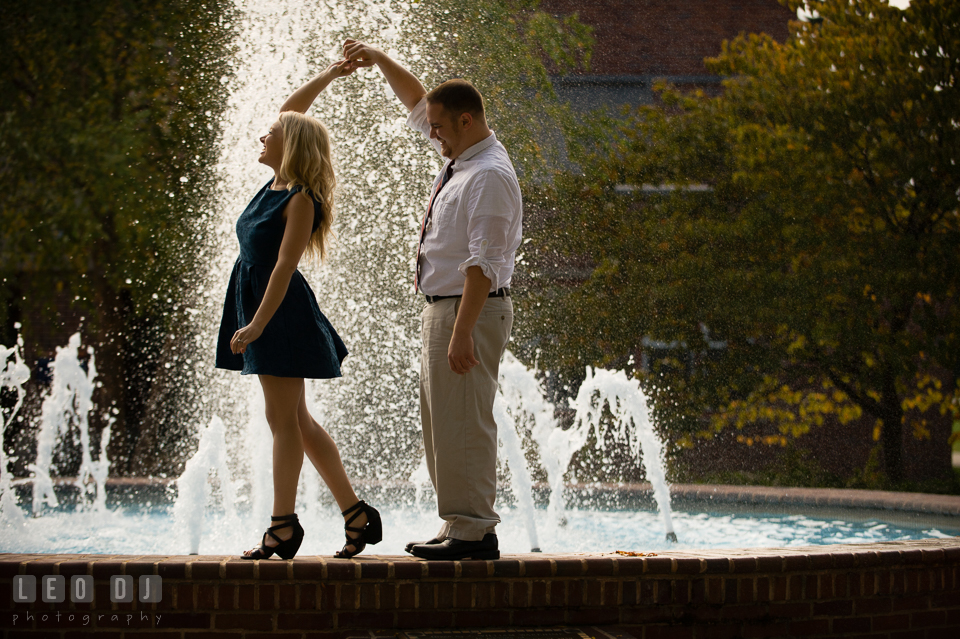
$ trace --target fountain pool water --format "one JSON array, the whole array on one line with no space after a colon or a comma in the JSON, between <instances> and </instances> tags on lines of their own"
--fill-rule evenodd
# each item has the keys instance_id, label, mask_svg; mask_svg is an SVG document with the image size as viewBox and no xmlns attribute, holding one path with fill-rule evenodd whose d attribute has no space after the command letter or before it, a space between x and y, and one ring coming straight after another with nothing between
<instances>
[{"instance_id":1,"label":"fountain pool water","mask_svg":"<svg viewBox=\"0 0 960 639\"><path fill-rule=\"evenodd\" d=\"M960 525L956 529L903 527L879 521L852 522L799 515L749 516L719 513L674 513L680 544L664 542L658 515L654 512L575 509L566 513L567 526L538 529L542 551L554 553L634 551L650 552L705 548L764 548L919 539L960 534ZM133 555L184 555L183 533L170 506L148 508L120 506L102 513L61 511L36 519L26 518L16 527L4 523L0 536L0 552L74 554L97 553ZM233 555L255 543L260 520L247 515L228 523L222 512L208 511L197 528L204 534L199 547L201 554ZM421 537L433 524L433 511L407 506L382 508L386 534L383 543L369 549L366 554L402 555L405 542ZM335 526L337 510L328 503L302 519L307 532L300 555L330 555L342 545L342 531ZM515 508L499 508L504 523L497 528L502 553L528 553L528 534L523 518Z\"/></svg>"}]
</instances>

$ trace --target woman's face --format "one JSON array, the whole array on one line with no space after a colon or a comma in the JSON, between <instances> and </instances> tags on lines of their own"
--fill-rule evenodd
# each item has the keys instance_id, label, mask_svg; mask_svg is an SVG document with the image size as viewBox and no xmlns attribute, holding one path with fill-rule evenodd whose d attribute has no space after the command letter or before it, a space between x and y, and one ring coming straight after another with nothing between
<instances>
[{"instance_id":1,"label":"woman's face","mask_svg":"<svg viewBox=\"0 0 960 639\"><path fill-rule=\"evenodd\" d=\"M269 132L260 138L263 148L259 157L258 161L278 171L281 165L283 154L283 131L280 122L276 121L270 127Z\"/></svg>"}]
</instances>

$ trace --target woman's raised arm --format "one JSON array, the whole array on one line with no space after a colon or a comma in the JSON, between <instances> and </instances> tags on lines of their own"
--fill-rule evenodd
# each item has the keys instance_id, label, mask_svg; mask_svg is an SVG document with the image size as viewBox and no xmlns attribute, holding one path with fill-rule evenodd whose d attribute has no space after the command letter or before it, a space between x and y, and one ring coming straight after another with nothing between
<instances>
[{"instance_id":1,"label":"woman's raised arm","mask_svg":"<svg viewBox=\"0 0 960 639\"><path fill-rule=\"evenodd\" d=\"M343 60L332 64L325 70L318 74L295 91L281 106L280 112L291 111L306 113L318 95L336 78L351 75L358 67L353 61Z\"/></svg>"}]
</instances>

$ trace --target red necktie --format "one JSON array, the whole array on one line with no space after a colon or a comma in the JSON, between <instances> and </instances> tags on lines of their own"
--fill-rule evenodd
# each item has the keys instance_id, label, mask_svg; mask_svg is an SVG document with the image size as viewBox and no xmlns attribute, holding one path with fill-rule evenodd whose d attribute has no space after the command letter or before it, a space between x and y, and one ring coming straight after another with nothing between
<instances>
[{"instance_id":1,"label":"red necktie","mask_svg":"<svg viewBox=\"0 0 960 639\"><path fill-rule=\"evenodd\" d=\"M425 237L426 228L431 216L433 203L439 193L452 176L455 159L448 164L441 180L432 196L422 221L419 239L416 263L415 272L415 292L419 292L420 264L420 257Z\"/></svg>"}]
</instances>

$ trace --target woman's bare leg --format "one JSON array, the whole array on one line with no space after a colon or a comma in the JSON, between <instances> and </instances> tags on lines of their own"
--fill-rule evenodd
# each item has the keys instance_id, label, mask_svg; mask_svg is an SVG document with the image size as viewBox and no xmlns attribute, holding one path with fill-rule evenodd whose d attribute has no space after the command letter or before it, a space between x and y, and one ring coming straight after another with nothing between
<instances>
[{"instance_id":1,"label":"woman's bare leg","mask_svg":"<svg viewBox=\"0 0 960 639\"><path fill-rule=\"evenodd\" d=\"M303 402L304 388L303 379L259 375L264 395L267 421L273 434L273 472L274 494L272 514L276 516L290 515L296 511L296 497L298 482L304 454L304 446L298 421L298 405ZM285 527L274 532L280 539L289 539L293 533L293 527ZM278 543L267 535L265 543L269 546L274 546Z\"/></svg>"},{"instance_id":2,"label":"woman's bare leg","mask_svg":"<svg viewBox=\"0 0 960 639\"><path fill-rule=\"evenodd\" d=\"M298 421L304 450L333 495L341 511L354 506L359 500L346 474L338 449L330 436L313 418L307 409L304 392L300 398L298 409ZM367 522L366 514L362 513L351 523L351 527L362 528ZM357 537L354 533L350 537Z\"/></svg>"}]
</instances>

